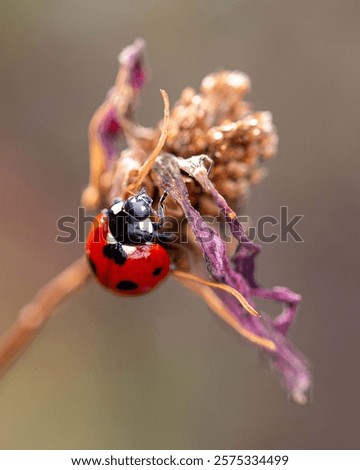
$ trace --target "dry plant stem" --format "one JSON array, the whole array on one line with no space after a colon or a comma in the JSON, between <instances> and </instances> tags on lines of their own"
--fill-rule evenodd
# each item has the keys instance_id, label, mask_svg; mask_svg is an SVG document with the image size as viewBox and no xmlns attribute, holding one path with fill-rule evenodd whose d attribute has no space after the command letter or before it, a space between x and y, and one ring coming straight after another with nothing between
<instances>
[{"instance_id":1,"label":"dry plant stem","mask_svg":"<svg viewBox=\"0 0 360 470\"><path fill-rule=\"evenodd\" d=\"M128 187L128 191L135 193L140 187L143 181L150 171L157 157L161 151L165 143L167 137L169 122L169 99L167 94L164 90L160 90L162 97L164 105L164 115L163 126L161 134L158 142L155 148L151 154L139 170L136 182Z\"/></svg>"},{"instance_id":2,"label":"dry plant stem","mask_svg":"<svg viewBox=\"0 0 360 470\"><path fill-rule=\"evenodd\" d=\"M0 374L3 374L29 345L43 326L53 313L54 309L66 298L82 287L91 276L86 257L82 257L72 264L42 288L30 303L24 306L20 311L17 319L15 322L2 337L0 341Z\"/></svg>"},{"instance_id":3,"label":"dry plant stem","mask_svg":"<svg viewBox=\"0 0 360 470\"><path fill-rule=\"evenodd\" d=\"M196 282L203 285L219 289L227 292L235 297L244 308L247 312L254 316L259 317L261 316L247 301L243 295L235 289L225 284L218 283L205 280L196 276L192 274L177 270L175 270L171 273L178 278Z\"/></svg>"},{"instance_id":4,"label":"dry plant stem","mask_svg":"<svg viewBox=\"0 0 360 470\"><path fill-rule=\"evenodd\" d=\"M180 282L190 289L202 298L213 312L221 318L226 323L234 329L238 333L246 339L251 342L270 351L276 351L276 346L274 342L268 339L259 336L249 331L240 325L237 318L232 314L213 291L210 287L201 287L192 281L183 279L178 276Z\"/></svg>"}]
</instances>

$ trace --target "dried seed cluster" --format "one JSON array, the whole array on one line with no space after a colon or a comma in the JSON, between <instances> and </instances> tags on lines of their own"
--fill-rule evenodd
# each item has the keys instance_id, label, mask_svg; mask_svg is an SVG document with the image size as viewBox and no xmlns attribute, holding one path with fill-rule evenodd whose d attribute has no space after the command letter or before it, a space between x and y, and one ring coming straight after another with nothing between
<instances>
[{"instance_id":1,"label":"dried seed cluster","mask_svg":"<svg viewBox=\"0 0 360 470\"><path fill-rule=\"evenodd\" d=\"M164 150L179 157L187 158L193 155L205 154L214 162L209 175L216 188L234 208L243 202L248 192L249 186L260 181L265 173L261 165L262 161L272 158L276 154L278 139L270 112L253 112L250 103L243 99L250 89L250 79L245 73L224 71L209 75L203 79L198 95L193 88L186 88L171 111L169 131ZM192 198L192 203L204 214L214 214L215 206L211 204L208 196L204 194L200 186L192 181L187 180Z\"/></svg>"}]
</instances>

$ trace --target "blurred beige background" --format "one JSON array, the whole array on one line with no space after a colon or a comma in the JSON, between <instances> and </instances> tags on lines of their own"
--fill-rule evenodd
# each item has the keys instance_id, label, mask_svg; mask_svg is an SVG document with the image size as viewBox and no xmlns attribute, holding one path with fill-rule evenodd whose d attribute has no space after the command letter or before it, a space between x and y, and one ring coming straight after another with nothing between
<instances>
[{"instance_id":1,"label":"blurred beige background","mask_svg":"<svg viewBox=\"0 0 360 470\"><path fill-rule=\"evenodd\" d=\"M254 189L246 211L255 219L263 214L278 215L280 205L288 205L291 214L306 214L298 228L306 242L265 245L258 264L258 278L266 285L284 284L303 294L303 303L291 337L311 360L315 381L312 406L301 408L290 405L277 380L262 363L257 353L211 314L201 301L171 280L154 293L140 299L117 299L93 283L58 309L58 313L30 349L0 385L0 448L5 449L69 448L152 449L359 448L360 426L359 319L359 203L360 2L353 0L305 0L301 2L282 0L193 1L43 0L1 0L0 55L1 235L0 248L1 303L0 332L10 324L20 307L31 298L39 287L82 253L83 246L55 244L57 217L76 213L79 196L86 183L88 171L86 130L89 118L110 87L116 71L118 51L138 36L146 38L153 77L146 89L138 116L146 126L155 123L162 114L158 88L166 88L173 103L185 85L198 86L204 74L220 67L243 70L251 76L254 90L250 97L257 109L272 110L280 135L279 157L269 163L270 174L264 183Z\"/></svg>"}]
</instances>

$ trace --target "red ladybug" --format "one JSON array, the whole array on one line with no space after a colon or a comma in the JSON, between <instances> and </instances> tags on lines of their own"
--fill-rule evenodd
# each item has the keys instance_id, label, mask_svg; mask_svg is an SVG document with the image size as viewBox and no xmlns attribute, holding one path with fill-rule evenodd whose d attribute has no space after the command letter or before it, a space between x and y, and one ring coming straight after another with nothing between
<instances>
[{"instance_id":1,"label":"red ladybug","mask_svg":"<svg viewBox=\"0 0 360 470\"><path fill-rule=\"evenodd\" d=\"M123 201L116 199L110 208L97 216L89 234L86 244L86 254L93 272L101 284L120 295L140 295L148 292L167 276L170 270L170 261L168 253L160 243L166 243L174 240L173 235L157 231L163 226L164 214L164 200L168 193L164 193L160 200L159 211L160 222L156 223L150 221L150 213L155 213L152 208L152 200L143 189L140 193Z\"/></svg>"}]
</instances>

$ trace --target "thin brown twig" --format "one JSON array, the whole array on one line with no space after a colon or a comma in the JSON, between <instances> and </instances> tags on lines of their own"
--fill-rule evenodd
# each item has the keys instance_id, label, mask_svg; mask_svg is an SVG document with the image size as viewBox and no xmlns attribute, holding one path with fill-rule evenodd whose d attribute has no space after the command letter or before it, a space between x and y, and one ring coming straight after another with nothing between
<instances>
[{"instance_id":1,"label":"thin brown twig","mask_svg":"<svg viewBox=\"0 0 360 470\"><path fill-rule=\"evenodd\" d=\"M276 344L271 340L259 336L242 327L237 318L229 311L225 305L213 291L210 287L202 286L191 281L178 277L179 281L202 298L213 312L221 318L226 323L247 340L270 351L276 351Z\"/></svg>"},{"instance_id":2,"label":"thin brown twig","mask_svg":"<svg viewBox=\"0 0 360 470\"><path fill-rule=\"evenodd\" d=\"M169 117L170 113L169 108L170 108L168 95L165 91L161 89L160 92L163 100L164 106L164 113L163 126L161 134L158 142L155 148L151 154L139 170L136 182L128 186L128 191L136 192L151 169L156 159L160 153L165 143L167 136L169 124Z\"/></svg>"},{"instance_id":3,"label":"thin brown twig","mask_svg":"<svg viewBox=\"0 0 360 470\"><path fill-rule=\"evenodd\" d=\"M191 281L210 287L216 288L225 291L234 296L247 312L256 317L260 317L261 316L248 302L242 294L235 289L230 286L221 283L208 281L192 274L183 271L175 270L172 272L173 276L183 279Z\"/></svg>"},{"instance_id":4,"label":"thin brown twig","mask_svg":"<svg viewBox=\"0 0 360 470\"><path fill-rule=\"evenodd\" d=\"M42 327L51 316L55 308L67 297L83 286L90 277L91 273L87 261L83 256L68 267L38 291L32 302L24 306L20 311L17 319L14 323L4 334L0 340L0 374L2 375L31 343Z\"/></svg>"}]
</instances>

